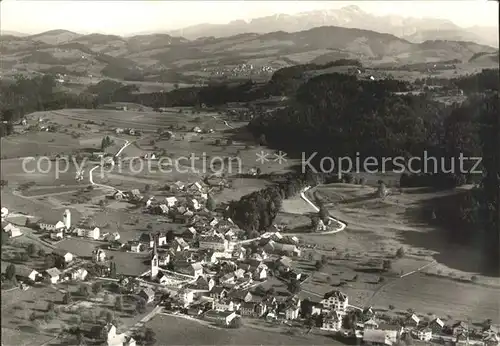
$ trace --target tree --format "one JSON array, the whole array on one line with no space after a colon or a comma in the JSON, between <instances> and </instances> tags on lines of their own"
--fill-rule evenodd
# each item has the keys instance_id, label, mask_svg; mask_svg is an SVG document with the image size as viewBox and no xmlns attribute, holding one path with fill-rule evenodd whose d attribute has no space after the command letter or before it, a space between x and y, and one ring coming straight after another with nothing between
<instances>
[{"instance_id":1,"label":"tree","mask_svg":"<svg viewBox=\"0 0 500 346\"><path fill-rule=\"evenodd\" d=\"M146 184L144 190L147 194L151 189L151 186L148 184Z\"/></svg>"},{"instance_id":2,"label":"tree","mask_svg":"<svg viewBox=\"0 0 500 346\"><path fill-rule=\"evenodd\" d=\"M144 313L146 309L146 301L143 299L141 298L137 301L135 309L136 313Z\"/></svg>"},{"instance_id":3,"label":"tree","mask_svg":"<svg viewBox=\"0 0 500 346\"><path fill-rule=\"evenodd\" d=\"M31 257L32 257L37 253L37 249L35 244L31 243L27 246L26 252L27 250L27 254Z\"/></svg>"},{"instance_id":4,"label":"tree","mask_svg":"<svg viewBox=\"0 0 500 346\"><path fill-rule=\"evenodd\" d=\"M45 250L42 248L41 247L38 251L38 257L44 257L46 254Z\"/></svg>"},{"instance_id":5,"label":"tree","mask_svg":"<svg viewBox=\"0 0 500 346\"><path fill-rule=\"evenodd\" d=\"M170 230L166 232L166 239L168 243L172 242L175 238L175 233L171 230Z\"/></svg>"},{"instance_id":6,"label":"tree","mask_svg":"<svg viewBox=\"0 0 500 346\"><path fill-rule=\"evenodd\" d=\"M392 266L392 261L388 260L384 260L383 263L383 270L387 272L387 271L391 270Z\"/></svg>"},{"instance_id":7,"label":"tree","mask_svg":"<svg viewBox=\"0 0 500 346\"><path fill-rule=\"evenodd\" d=\"M72 301L72 297L70 292L66 292L63 297L63 303L67 305L71 303Z\"/></svg>"},{"instance_id":8,"label":"tree","mask_svg":"<svg viewBox=\"0 0 500 346\"><path fill-rule=\"evenodd\" d=\"M312 216L314 217L311 217L311 226L314 230L318 226L320 218L316 216Z\"/></svg>"},{"instance_id":9,"label":"tree","mask_svg":"<svg viewBox=\"0 0 500 346\"><path fill-rule=\"evenodd\" d=\"M101 282L95 282L92 286L92 292L96 295L102 291L102 286Z\"/></svg>"},{"instance_id":10,"label":"tree","mask_svg":"<svg viewBox=\"0 0 500 346\"><path fill-rule=\"evenodd\" d=\"M242 327L243 323L242 318L237 316L237 317L232 320L230 324L230 328L232 328L237 329Z\"/></svg>"},{"instance_id":11,"label":"tree","mask_svg":"<svg viewBox=\"0 0 500 346\"><path fill-rule=\"evenodd\" d=\"M90 290L89 286L82 284L79 288L79 294L84 297L89 297L90 295Z\"/></svg>"},{"instance_id":12,"label":"tree","mask_svg":"<svg viewBox=\"0 0 500 346\"><path fill-rule=\"evenodd\" d=\"M401 258L405 256L405 251L403 247L400 247L397 251L395 256L397 257L395 258Z\"/></svg>"},{"instance_id":13,"label":"tree","mask_svg":"<svg viewBox=\"0 0 500 346\"><path fill-rule=\"evenodd\" d=\"M387 195L388 194L388 190L384 182L380 180L379 180L378 184L379 182L377 193L377 197L384 199Z\"/></svg>"},{"instance_id":14,"label":"tree","mask_svg":"<svg viewBox=\"0 0 500 346\"><path fill-rule=\"evenodd\" d=\"M55 259L53 255L51 254L49 254L45 256L44 263L45 268L50 269L48 268L53 268L55 265Z\"/></svg>"},{"instance_id":15,"label":"tree","mask_svg":"<svg viewBox=\"0 0 500 346\"><path fill-rule=\"evenodd\" d=\"M297 279L292 279L288 285L288 290L293 294L299 293L301 289L299 281L295 280Z\"/></svg>"},{"instance_id":16,"label":"tree","mask_svg":"<svg viewBox=\"0 0 500 346\"><path fill-rule=\"evenodd\" d=\"M156 334L155 334L153 330L149 328L146 328L144 332L144 340L146 344L146 345L150 345L154 344L156 340L155 339Z\"/></svg>"},{"instance_id":17,"label":"tree","mask_svg":"<svg viewBox=\"0 0 500 346\"><path fill-rule=\"evenodd\" d=\"M259 137L258 141L261 146L263 146L267 145L267 140L265 134L261 134Z\"/></svg>"},{"instance_id":18,"label":"tree","mask_svg":"<svg viewBox=\"0 0 500 346\"><path fill-rule=\"evenodd\" d=\"M115 262L111 262L110 267L110 274L111 278L116 278L117 273L116 264Z\"/></svg>"},{"instance_id":19,"label":"tree","mask_svg":"<svg viewBox=\"0 0 500 346\"><path fill-rule=\"evenodd\" d=\"M111 323L114 319L114 316L112 312L108 310L105 314L105 318L107 323Z\"/></svg>"},{"instance_id":20,"label":"tree","mask_svg":"<svg viewBox=\"0 0 500 346\"><path fill-rule=\"evenodd\" d=\"M15 278L16 273L16 269L14 265L12 263L8 265L6 269L5 276L7 280L13 280L11 279Z\"/></svg>"},{"instance_id":21,"label":"tree","mask_svg":"<svg viewBox=\"0 0 500 346\"><path fill-rule=\"evenodd\" d=\"M329 213L325 206L322 204L321 203L320 209L318 213L319 218L324 222L327 222L329 218Z\"/></svg>"},{"instance_id":22,"label":"tree","mask_svg":"<svg viewBox=\"0 0 500 346\"><path fill-rule=\"evenodd\" d=\"M48 312L53 311L54 311L55 307L54 303L53 302L49 302L47 306L47 310Z\"/></svg>"},{"instance_id":23,"label":"tree","mask_svg":"<svg viewBox=\"0 0 500 346\"><path fill-rule=\"evenodd\" d=\"M213 211L216 209L216 203L212 196L209 194L207 199L206 206L208 210Z\"/></svg>"},{"instance_id":24,"label":"tree","mask_svg":"<svg viewBox=\"0 0 500 346\"><path fill-rule=\"evenodd\" d=\"M322 261L318 260L315 263L315 267L317 271L321 270L323 268L323 264Z\"/></svg>"},{"instance_id":25,"label":"tree","mask_svg":"<svg viewBox=\"0 0 500 346\"><path fill-rule=\"evenodd\" d=\"M116 311L122 311L123 309L123 301L121 296L118 296L115 301L114 307Z\"/></svg>"}]
</instances>

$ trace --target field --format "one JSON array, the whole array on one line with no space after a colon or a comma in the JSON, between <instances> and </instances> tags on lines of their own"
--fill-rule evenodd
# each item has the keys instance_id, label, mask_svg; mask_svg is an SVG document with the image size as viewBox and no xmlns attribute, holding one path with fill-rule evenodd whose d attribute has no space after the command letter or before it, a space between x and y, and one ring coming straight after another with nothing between
<instances>
[{"instance_id":1,"label":"field","mask_svg":"<svg viewBox=\"0 0 500 346\"><path fill-rule=\"evenodd\" d=\"M224 180L226 188L214 187L211 192L218 203L225 203L271 184L267 179L245 175L250 169L258 167L264 173L277 175L291 170L298 160L286 157L286 162L277 162L274 151L256 144L242 122L233 122L217 113L208 111L196 113L184 108L172 108L160 113L150 111L78 110L73 109L36 113L27 117L30 124L42 117L44 122L56 123L61 127L55 132L31 132L2 140L2 157L11 158L2 161L2 178L9 182L1 191L2 204L12 212L24 212L50 222L60 221L64 209L70 208L74 224L86 219L101 228L101 232L119 232L123 241L135 240L144 232L173 230L176 235L185 229L184 225L171 223L163 216L153 216L130 204L109 199L114 187L121 190L139 189L143 194L160 200L173 194L164 190L164 186L179 180L185 183L207 179L214 185ZM321 185L308 191L307 195L311 202L321 198L332 215L348 223L347 230L336 234L319 235L309 232L314 209L298 197L286 200L274 223L287 225L285 232L298 236L304 246L302 258L294 262L298 271L307 274L308 278L302 285L301 297L319 301L328 290L339 289L349 295L350 304L359 307L370 305L386 312L392 307L394 313L412 309L422 316L433 313L444 318L471 318L474 322L496 317L500 310L495 298L498 294L499 279L484 277L477 271L476 254L467 248L450 247L439 229L415 221L411 216L431 199L461 191L429 192L396 188L400 176L392 174L368 175L366 185L338 184ZM221 332L179 318L157 316L147 324L155 330L159 344L270 344L323 344L335 342L330 338L317 335L289 335L285 332L257 330L255 326ZM22 171L22 161L16 157L63 153L86 153L99 150L102 138L108 135L115 141L106 151L115 154L127 141L131 143L122 151L120 164L109 170L93 170L93 182L111 186L87 188L90 184L89 170L98 162L86 160L82 181L75 181L76 167L71 167L56 179L55 167L45 173L28 173ZM118 274L139 275L150 269L144 263L147 253L136 254L119 251L107 251L116 264ZM60 241L56 246L81 257L89 257L92 251L103 242L73 238ZM139 157L151 152L160 153L179 165L166 170L158 161L152 160L141 169ZM383 200L374 197L378 179L384 180L391 190L391 194ZM141 137L114 133L115 128L132 128L142 132ZM280 281L272 279L265 284L285 292L286 286ZM174 132L174 138L167 139L159 134L158 128ZM391 269L387 272L381 270L381 262L391 260ZM327 259L321 269L315 269L315 262L323 256ZM257 161L261 152L268 153L268 160L262 164ZM198 134L190 130L196 126L213 132ZM28 305L28 309L44 309L26 302L31 299L15 300ZM405 254L402 258L395 258L396 251L403 247ZM477 283L457 282L469 280L473 274L479 278ZM230 166L223 158L238 157ZM216 172L225 174L224 179L211 175ZM10 320L3 328L16 328ZM71 134L85 131L91 134L78 136ZM191 164L190 155L201 158ZM25 235L19 242L33 241ZM21 216L16 223L25 224ZM219 166L209 167L218 161Z\"/></svg>"},{"instance_id":2,"label":"field","mask_svg":"<svg viewBox=\"0 0 500 346\"><path fill-rule=\"evenodd\" d=\"M240 329L234 330L229 329L225 330L216 329L203 325L198 322L189 321L181 318L159 315L145 325L155 331L157 343L161 345L169 344L178 345L274 345L299 345L312 344L317 345L338 344L332 338L318 335L288 335L284 332L273 332L260 329L256 329L244 326Z\"/></svg>"},{"instance_id":3,"label":"field","mask_svg":"<svg viewBox=\"0 0 500 346\"><path fill-rule=\"evenodd\" d=\"M311 201L318 197L325 202L332 215L348 223L347 229L341 233L329 235L316 235L310 232L310 206L297 198L284 203L284 211L278 217L276 222L288 225L289 232L294 233L306 244L318 244L317 250L306 250L303 257L319 259L318 255L325 255L329 260L320 271L314 271L311 261L300 260L299 270L314 273L303 285L304 292L316 296L316 301L325 293L338 287L349 296L350 303L361 307L370 305L381 310L388 310L390 305L401 311L412 309L424 315L433 314L455 318L470 318L477 322L498 316L500 307L493 297L499 295L500 279L483 276L477 271L479 256L474 255L474 250L466 247L451 246L441 230L416 222L411 216L432 199L462 192L461 188L455 191L427 192L416 189L391 190L391 194L383 200L374 197L374 186L363 186L344 184L329 184L310 190L307 194ZM392 265L389 273L378 272L384 259L389 259ZM396 251L402 247L406 255L402 258L395 258ZM477 284L468 282L473 274L478 277ZM389 176L385 178L390 187L393 178ZM376 283L381 275L385 280L381 283ZM372 177L369 181L377 181L380 177Z\"/></svg>"}]
</instances>

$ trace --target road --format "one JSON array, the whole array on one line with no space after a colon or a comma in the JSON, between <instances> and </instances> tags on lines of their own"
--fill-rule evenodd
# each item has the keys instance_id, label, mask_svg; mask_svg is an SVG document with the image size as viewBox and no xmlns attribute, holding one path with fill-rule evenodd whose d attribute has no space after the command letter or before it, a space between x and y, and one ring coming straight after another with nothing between
<instances>
[{"instance_id":1,"label":"road","mask_svg":"<svg viewBox=\"0 0 500 346\"><path fill-rule=\"evenodd\" d=\"M333 234L343 231L346 227L347 225L341 221L334 218L330 216L328 216L329 219L339 224L341 226L336 229L329 231L313 233L318 235ZM320 209L305 196L305 192L312 188L310 187L312 186L307 186L300 192L300 196L304 201L310 205L311 205L318 213Z\"/></svg>"},{"instance_id":2,"label":"road","mask_svg":"<svg viewBox=\"0 0 500 346\"><path fill-rule=\"evenodd\" d=\"M113 190L113 191L117 191L121 192L121 191L109 185L99 184L94 182L93 177L93 171L103 165L100 164L95 166L89 171L89 181L91 185ZM126 139L124 144L114 156L114 157L118 157L122 152L123 150L129 146L132 142L131 142L127 140Z\"/></svg>"}]
</instances>

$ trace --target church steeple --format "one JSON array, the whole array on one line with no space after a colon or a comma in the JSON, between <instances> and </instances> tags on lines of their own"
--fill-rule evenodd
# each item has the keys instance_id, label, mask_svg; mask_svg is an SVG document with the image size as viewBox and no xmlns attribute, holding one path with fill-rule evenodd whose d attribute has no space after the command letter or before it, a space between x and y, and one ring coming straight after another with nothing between
<instances>
[{"instance_id":1,"label":"church steeple","mask_svg":"<svg viewBox=\"0 0 500 346\"><path fill-rule=\"evenodd\" d=\"M156 234L153 239L153 248L151 260L151 278L152 280L156 279L159 270L158 265L158 255L157 248L158 238Z\"/></svg>"}]
</instances>

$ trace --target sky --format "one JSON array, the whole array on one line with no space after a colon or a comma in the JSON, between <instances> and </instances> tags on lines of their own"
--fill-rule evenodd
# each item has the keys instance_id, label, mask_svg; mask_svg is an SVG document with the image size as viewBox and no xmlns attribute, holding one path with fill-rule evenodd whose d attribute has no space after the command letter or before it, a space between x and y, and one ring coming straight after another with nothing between
<instances>
[{"instance_id":1,"label":"sky","mask_svg":"<svg viewBox=\"0 0 500 346\"><path fill-rule=\"evenodd\" d=\"M70 1L58 0L53 1L35 0L2 0L0 4L0 30L5 31L15 31L32 34L54 29L64 29L82 33L90 33L95 32L121 35L152 31L166 31L203 23L223 24L236 19L248 19L281 13L290 14L316 10L335 9L354 4L367 12L377 15L393 14L408 17L430 17L447 19L462 27L475 26L498 26L498 5L497 1L475 0L449 1L417 1L413 0L401 1L170 1L166 0L146 1L103 1L95 0L91 1L75 0Z\"/></svg>"}]
</instances>

